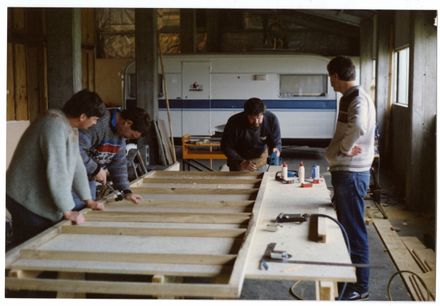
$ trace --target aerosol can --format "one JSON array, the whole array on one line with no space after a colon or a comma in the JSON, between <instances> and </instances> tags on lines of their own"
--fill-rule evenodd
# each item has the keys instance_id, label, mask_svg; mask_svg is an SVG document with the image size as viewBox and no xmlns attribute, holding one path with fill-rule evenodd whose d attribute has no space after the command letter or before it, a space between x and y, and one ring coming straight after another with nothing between
<instances>
[{"instance_id":1,"label":"aerosol can","mask_svg":"<svg viewBox=\"0 0 440 306\"><path fill-rule=\"evenodd\" d=\"M282 179L286 181L288 180L288 168L287 163L283 162L282 167Z\"/></svg>"},{"instance_id":2,"label":"aerosol can","mask_svg":"<svg viewBox=\"0 0 440 306\"><path fill-rule=\"evenodd\" d=\"M298 172L299 183L302 184L305 182L305 168L303 162L301 161L299 165Z\"/></svg>"}]
</instances>

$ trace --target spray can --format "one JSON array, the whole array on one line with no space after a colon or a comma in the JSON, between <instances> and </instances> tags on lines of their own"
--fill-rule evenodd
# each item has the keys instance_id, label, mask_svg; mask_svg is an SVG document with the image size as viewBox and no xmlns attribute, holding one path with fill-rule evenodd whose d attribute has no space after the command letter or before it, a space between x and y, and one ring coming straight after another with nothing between
<instances>
[{"instance_id":1,"label":"spray can","mask_svg":"<svg viewBox=\"0 0 440 306\"><path fill-rule=\"evenodd\" d=\"M277 154L276 152L272 152L269 158L269 165L279 166L280 164L280 158Z\"/></svg>"},{"instance_id":2,"label":"spray can","mask_svg":"<svg viewBox=\"0 0 440 306\"><path fill-rule=\"evenodd\" d=\"M299 183L302 184L305 182L305 168L303 162L301 161L299 165L298 171Z\"/></svg>"},{"instance_id":3,"label":"spray can","mask_svg":"<svg viewBox=\"0 0 440 306\"><path fill-rule=\"evenodd\" d=\"M286 180L284 181L288 180L288 170L287 163L283 162L282 167L282 176L283 180Z\"/></svg>"},{"instance_id":4,"label":"spray can","mask_svg":"<svg viewBox=\"0 0 440 306\"><path fill-rule=\"evenodd\" d=\"M312 169L311 176L313 180L319 180L320 174L320 170L319 165L316 165L316 164L312 166Z\"/></svg>"}]
</instances>

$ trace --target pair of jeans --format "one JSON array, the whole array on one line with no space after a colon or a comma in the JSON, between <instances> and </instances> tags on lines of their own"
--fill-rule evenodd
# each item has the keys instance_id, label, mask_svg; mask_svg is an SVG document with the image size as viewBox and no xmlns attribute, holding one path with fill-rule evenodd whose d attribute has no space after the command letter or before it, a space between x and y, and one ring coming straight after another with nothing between
<instances>
[{"instance_id":1,"label":"pair of jeans","mask_svg":"<svg viewBox=\"0 0 440 306\"><path fill-rule=\"evenodd\" d=\"M75 205L74 209L71 210L75 211L79 211L85 207L86 203L73 191L72 190L72 194ZM90 181L89 180L89 185L93 201L94 200L96 200L96 181L94 180Z\"/></svg>"},{"instance_id":2,"label":"pair of jeans","mask_svg":"<svg viewBox=\"0 0 440 306\"><path fill-rule=\"evenodd\" d=\"M335 205L338 220L344 227L347 233L351 252L350 256L353 263L365 264L369 264L369 257L368 236L366 226L364 220L364 198L368 191L370 176L370 172L333 171L331 173L332 183L334 190L333 200ZM369 268L356 268L357 283L353 286L355 290L362 293L368 291Z\"/></svg>"},{"instance_id":3,"label":"pair of jeans","mask_svg":"<svg viewBox=\"0 0 440 306\"><path fill-rule=\"evenodd\" d=\"M56 223L46 218L40 216L34 213L23 206L7 195L6 196L6 206L11 215L12 219L12 241L8 248L14 247L20 244L34 236L42 232Z\"/></svg>"}]
</instances>

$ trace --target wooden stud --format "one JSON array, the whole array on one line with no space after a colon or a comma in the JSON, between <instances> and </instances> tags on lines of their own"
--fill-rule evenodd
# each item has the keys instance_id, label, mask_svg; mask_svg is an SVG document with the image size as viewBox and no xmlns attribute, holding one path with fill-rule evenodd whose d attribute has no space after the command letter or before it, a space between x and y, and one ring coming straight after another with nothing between
<instances>
[{"instance_id":1,"label":"wooden stud","mask_svg":"<svg viewBox=\"0 0 440 306\"><path fill-rule=\"evenodd\" d=\"M235 260L236 255L230 254L217 255L203 254L179 254L157 253L138 253L98 252L76 251L47 251L27 249L22 250L21 259L60 260L95 261L110 262L144 263L158 263L181 264L215 265L222 264L229 264Z\"/></svg>"},{"instance_id":2,"label":"wooden stud","mask_svg":"<svg viewBox=\"0 0 440 306\"><path fill-rule=\"evenodd\" d=\"M15 61L14 46L12 43L8 43L7 46L7 116L6 118L8 121L12 120L16 120L15 111L15 92L14 69Z\"/></svg>"},{"instance_id":3,"label":"wooden stud","mask_svg":"<svg viewBox=\"0 0 440 306\"><path fill-rule=\"evenodd\" d=\"M244 241L241 245L232 271L230 276L229 285L237 289L236 296L240 295L244 280L245 276L246 261L248 257L250 250L252 244L255 237L255 234L258 221L261 215L264 195L266 191L266 187L268 183L269 177L267 172L263 174L262 181L260 187L260 191L257 196L253 209L252 214L253 217L250 220L248 227L247 235Z\"/></svg>"},{"instance_id":4,"label":"wooden stud","mask_svg":"<svg viewBox=\"0 0 440 306\"><path fill-rule=\"evenodd\" d=\"M60 233L67 234L103 235L112 235L135 236L160 236L183 237L207 237L232 238L239 237L245 233L247 229L200 229L192 228L194 229L182 228L149 228L119 227L87 226L82 225L78 226L63 226Z\"/></svg>"},{"instance_id":5,"label":"wooden stud","mask_svg":"<svg viewBox=\"0 0 440 306\"><path fill-rule=\"evenodd\" d=\"M243 176L262 178L263 174L258 172L247 172L243 171L237 172L236 171L232 172L218 172L188 171L155 171L150 175L153 177L210 177L235 177L233 176L240 177L245 177Z\"/></svg>"},{"instance_id":6,"label":"wooden stud","mask_svg":"<svg viewBox=\"0 0 440 306\"><path fill-rule=\"evenodd\" d=\"M86 276L82 273L75 273L59 272L58 275L58 279L77 280L84 280ZM58 291L57 294L57 298L86 298L86 297L85 293L74 292L64 291Z\"/></svg>"},{"instance_id":7,"label":"wooden stud","mask_svg":"<svg viewBox=\"0 0 440 306\"><path fill-rule=\"evenodd\" d=\"M149 185L146 184L157 184L161 183L166 184L248 184L257 185L262 181L259 179L255 179L251 178L249 179L231 179L227 178L221 179L194 178L157 178L151 177L153 178L147 178L143 179L144 185L141 186L145 188Z\"/></svg>"},{"instance_id":8,"label":"wooden stud","mask_svg":"<svg viewBox=\"0 0 440 306\"><path fill-rule=\"evenodd\" d=\"M16 114L16 120L29 120L28 107L27 81L26 56L25 48L24 44L15 44L15 92Z\"/></svg>"},{"instance_id":9,"label":"wooden stud","mask_svg":"<svg viewBox=\"0 0 440 306\"><path fill-rule=\"evenodd\" d=\"M36 271L17 269L11 269L8 274L9 277L12 277L20 279L23 278L35 278L42 272L40 271Z\"/></svg>"},{"instance_id":10,"label":"wooden stud","mask_svg":"<svg viewBox=\"0 0 440 306\"><path fill-rule=\"evenodd\" d=\"M226 189L228 188L220 189L197 189L198 187L193 188L132 188L132 192L140 194L183 194L206 195L245 195L250 194L248 195L254 194L258 192L258 188L238 189Z\"/></svg>"},{"instance_id":11,"label":"wooden stud","mask_svg":"<svg viewBox=\"0 0 440 306\"><path fill-rule=\"evenodd\" d=\"M86 214L86 220L93 221L108 221L123 222L127 221L132 222L151 222L166 223L170 222L177 223L195 223L218 224L239 224L250 219L250 213L175 213L171 213L149 212L147 213L139 212L95 211L91 211Z\"/></svg>"},{"instance_id":12,"label":"wooden stud","mask_svg":"<svg viewBox=\"0 0 440 306\"><path fill-rule=\"evenodd\" d=\"M157 207L176 208L180 207L191 208L228 208L243 207L247 207L253 204L254 202L253 200L231 201L226 200L212 201L175 200L144 199L143 199L136 205L141 206ZM124 207L131 208L134 204L130 201L125 200L121 201L116 201L108 202L107 205L110 208L120 208Z\"/></svg>"},{"instance_id":13,"label":"wooden stud","mask_svg":"<svg viewBox=\"0 0 440 306\"><path fill-rule=\"evenodd\" d=\"M391 230L391 224L389 220L383 219L374 219L374 224L380 236L387 248L392 259L398 270L409 270L420 275L423 273L421 269L417 264L402 241L399 236L396 232ZM410 275L404 273L402 279L403 277L404 282L408 289L412 298L415 300L417 299L417 293L411 285Z\"/></svg>"},{"instance_id":14,"label":"wooden stud","mask_svg":"<svg viewBox=\"0 0 440 306\"><path fill-rule=\"evenodd\" d=\"M308 239L312 241L317 242L325 243L326 241L326 219L313 214L310 216L309 223L309 232Z\"/></svg>"},{"instance_id":15,"label":"wooden stud","mask_svg":"<svg viewBox=\"0 0 440 306\"><path fill-rule=\"evenodd\" d=\"M335 300L335 284L334 282L326 281L316 281L316 299L319 300L328 300L332 301Z\"/></svg>"},{"instance_id":16,"label":"wooden stud","mask_svg":"<svg viewBox=\"0 0 440 306\"><path fill-rule=\"evenodd\" d=\"M225 298L238 297L236 288L227 285L205 284L148 284L136 282L125 282L69 280L37 279L18 279L7 277L5 280L5 288L12 290L28 290L65 292L80 293L93 293L110 294L133 295L138 295L142 296L149 295L166 295L172 292L177 296L206 297L211 297L215 296Z\"/></svg>"}]
</instances>

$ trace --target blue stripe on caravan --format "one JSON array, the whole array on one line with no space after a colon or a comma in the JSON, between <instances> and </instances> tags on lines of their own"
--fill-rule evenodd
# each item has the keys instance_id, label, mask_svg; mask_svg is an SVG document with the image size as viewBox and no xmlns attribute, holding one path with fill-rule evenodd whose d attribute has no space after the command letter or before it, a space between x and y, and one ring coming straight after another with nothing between
<instances>
[{"instance_id":1,"label":"blue stripe on caravan","mask_svg":"<svg viewBox=\"0 0 440 306\"><path fill-rule=\"evenodd\" d=\"M210 100L206 99L202 100L192 100L172 99L169 100L170 108L193 109L233 109L242 109L246 100L233 99L227 100L226 99ZM319 110L327 109L336 110L336 100L326 100L323 99L319 100L263 100L268 109L321 109ZM166 108L165 100L159 100L159 108Z\"/></svg>"}]
</instances>

